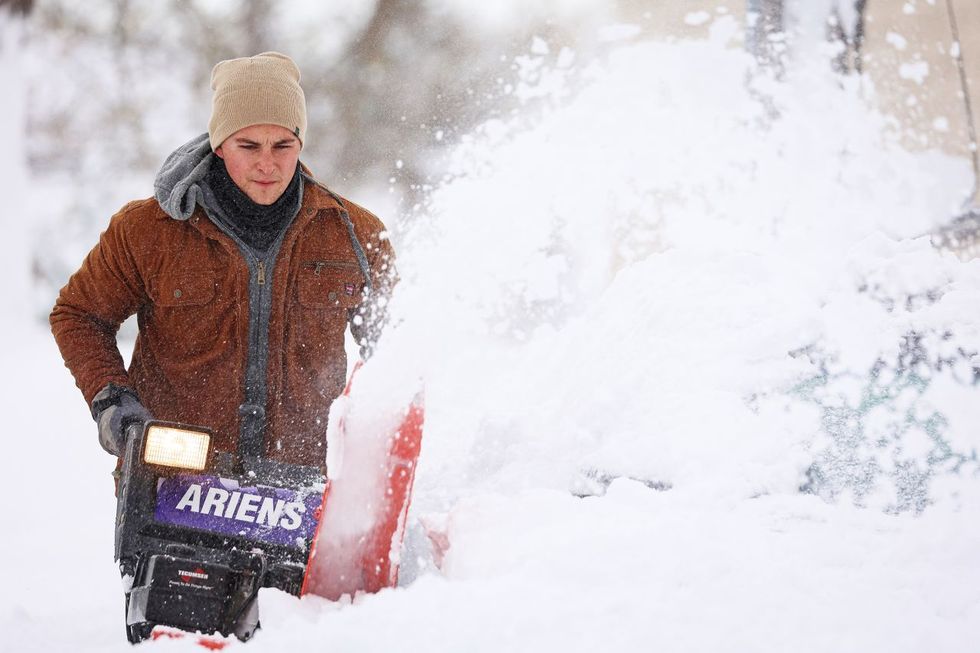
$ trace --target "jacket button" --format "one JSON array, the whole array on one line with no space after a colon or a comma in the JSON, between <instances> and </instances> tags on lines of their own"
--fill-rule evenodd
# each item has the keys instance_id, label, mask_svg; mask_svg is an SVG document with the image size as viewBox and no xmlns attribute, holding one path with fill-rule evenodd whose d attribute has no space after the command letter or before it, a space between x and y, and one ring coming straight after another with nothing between
<instances>
[{"instance_id":1,"label":"jacket button","mask_svg":"<svg viewBox=\"0 0 980 653\"><path fill-rule=\"evenodd\" d=\"M308 214L312 214L314 209L312 207L308 207L306 210L307 215Z\"/></svg>"},{"instance_id":2,"label":"jacket button","mask_svg":"<svg viewBox=\"0 0 980 653\"><path fill-rule=\"evenodd\" d=\"M331 301L335 301L337 298L337 293L334 291L332 291L328 293L328 299Z\"/></svg>"},{"instance_id":3,"label":"jacket button","mask_svg":"<svg viewBox=\"0 0 980 653\"><path fill-rule=\"evenodd\" d=\"M182 291L179 289L175 289L173 294L175 298L179 298L178 299L182 296Z\"/></svg>"}]
</instances>

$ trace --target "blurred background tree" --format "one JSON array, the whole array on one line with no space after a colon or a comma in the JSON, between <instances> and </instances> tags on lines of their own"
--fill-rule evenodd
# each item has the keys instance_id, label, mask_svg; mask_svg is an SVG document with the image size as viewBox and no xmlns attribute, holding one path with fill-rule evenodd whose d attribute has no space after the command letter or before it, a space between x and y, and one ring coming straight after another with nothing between
<instances>
[{"instance_id":1,"label":"blurred background tree","mask_svg":"<svg viewBox=\"0 0 980 653\"><path fill-rule=\"evenodd\" d=\"M34 5L33 0L0 0L0 10L6 10L13 14L20 15L25 15L29 13Z\"/></svg>"}]
</instances>

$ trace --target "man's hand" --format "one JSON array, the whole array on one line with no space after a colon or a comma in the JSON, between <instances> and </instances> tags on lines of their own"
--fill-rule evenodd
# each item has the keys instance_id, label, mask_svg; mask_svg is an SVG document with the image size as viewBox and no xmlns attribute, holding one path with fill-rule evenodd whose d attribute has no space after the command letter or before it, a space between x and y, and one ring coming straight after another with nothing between
<instances>
[{"instance_id":1,"label":"man's hand","mask_svg":"<svg viewBox=\"0 0 980 653\"><path fill-rule=\"evenodd\" d=\"M131 425L144 423L152 418L149 412L139 401L136 395L131 389L113 384L109 384L94 397L92 404L92 414L98 425L100 445L108 452L119 457L125 448L126 440L126 429Z\"/></svg>"}]
</instances>

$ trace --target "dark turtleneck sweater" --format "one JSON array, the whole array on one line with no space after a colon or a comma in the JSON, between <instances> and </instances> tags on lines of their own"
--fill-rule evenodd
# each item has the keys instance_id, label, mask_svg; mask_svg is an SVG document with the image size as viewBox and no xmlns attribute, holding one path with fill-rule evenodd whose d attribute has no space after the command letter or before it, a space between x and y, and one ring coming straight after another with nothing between
<instances>
[{"instance_id":1,"label":"dark turtleneck sweater","mask_svg":"<svg viewBox=\"0 0 980 653\"><path fill-rule=\"evenodd\" d=\"M219 156L215 158L204 180L211 190L218 205L223 220L228 228L250 248L263 255L296 215L300 205L300 170L298 164L292 179L284 192L272 205L261 205L250 199L234 182L229 175L223 160Z\"/></svg>"}]
</instances>

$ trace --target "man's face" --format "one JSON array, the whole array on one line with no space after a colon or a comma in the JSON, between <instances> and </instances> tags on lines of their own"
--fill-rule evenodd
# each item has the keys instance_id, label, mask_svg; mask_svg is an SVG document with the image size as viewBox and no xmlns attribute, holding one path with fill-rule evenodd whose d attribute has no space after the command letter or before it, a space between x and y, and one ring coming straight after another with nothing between
<instances>
[{"instance_id":1,"label":"man's face","mask_svg":"<svg viewBox=\"0 0 980 653\"><path fill-rule=\"evenodd\" d=\"M272 205L285 191L295 172L301 148L301 144L297 137L286 128L276 125L261 124L244 128L229 136L214 152L223 159L232 181L253 201L262 205Z\"/></svg>"}]
</instances>

